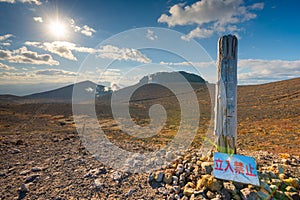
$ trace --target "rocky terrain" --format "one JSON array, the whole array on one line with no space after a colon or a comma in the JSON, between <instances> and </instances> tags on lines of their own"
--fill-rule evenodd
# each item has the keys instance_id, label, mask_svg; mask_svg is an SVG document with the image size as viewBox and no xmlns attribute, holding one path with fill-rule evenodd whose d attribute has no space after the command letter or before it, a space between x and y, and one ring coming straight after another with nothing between
<instances>
[{"instance_id":1,"label":"rocky terrain","mask_svg":"<svg viewBox=\"0 0 300 200\"><path fill-rule=\"evenodd\" d=\"M213 177L212 170L212 152L199 151L206 133L209 129L211 105L206 91L196 87L201 113L198 133L189 149L185 151L178 150L173 152L160 151L160 155L171 158L169 163L158 169L143 173L136 173L114 169L96 159L83 145L75 126L72 114L72 105L68 103L26 103L14 102L5 96L0 102L0 199L7 199L164 199L295 199L299 199L300 157L299 139L300 129L299 119L300 107L300 78L291 80L256 86L243 86L238 88L238 154L256 157L261 187L220 180ZM135 122L143 126L149 123L147 111L150 105L157 103L164 105L167 109L169 116L166 124L158 135L147 140L134 140L116 126L111 114L109 107L105 102L98 102L96 106L99 122L107 137L116 145L126 150L135 152L152 151L169 142L178 129L180 112L174 108L174 97L162 88L147 87L132 96L130 106L130 112ZM156 91L153 97L146 96Z\"/></svg>"}]
</instances>

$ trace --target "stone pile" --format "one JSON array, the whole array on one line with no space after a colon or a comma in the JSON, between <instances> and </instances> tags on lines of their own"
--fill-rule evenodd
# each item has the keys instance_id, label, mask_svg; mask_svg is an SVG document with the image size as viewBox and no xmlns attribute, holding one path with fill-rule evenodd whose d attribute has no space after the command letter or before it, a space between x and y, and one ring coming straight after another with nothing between
<instances>
[{"instance_id":1,"label":"stone pile","mask_svg":"<svg viewBox=\"0 0 300 200\"><path fill-rule=\"evenodd\" d=\"M217 179L213 176L213 154L208 156L204 156L194 150L190 150L185 155L177 157L173 162L159 170L150 173L148 177L148 182L152 187L157 189L157 193L164 194L165 198L170 200L177 199L211 199L215 200L224 199L229 199L240 200L245 199L249 200L262 199L270 199L277 200L291 199L293 200L300 199L300 181L299 177L300 163L299 157L293 157L287 154L283 154L278 157L264 152L258 152L254 153L258 164L258 169L260 182L260 186L256 186L234 182Z\"/></svg>"}]
</instances>

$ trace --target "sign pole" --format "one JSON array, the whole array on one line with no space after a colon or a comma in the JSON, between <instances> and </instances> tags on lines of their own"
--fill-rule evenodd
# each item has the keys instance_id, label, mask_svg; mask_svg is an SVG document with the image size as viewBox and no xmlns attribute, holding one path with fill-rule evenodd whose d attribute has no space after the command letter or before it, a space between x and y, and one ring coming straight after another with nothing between
<instances>
[{"instance_id":1,"label":"sign pole","mask_svg":"<svg viewBox=\"0 0 300 200\"><path fill-rule=\"evenodd\" d=\"M218 74L217 77L215 105L215 121L214 132L216 136L217 150L223 153L232 154L236 153L237 127L237 41L238 43L236 36L232 35L221 36L218 42L218 57L217 70Z\"/></svg>"}]
</instances>

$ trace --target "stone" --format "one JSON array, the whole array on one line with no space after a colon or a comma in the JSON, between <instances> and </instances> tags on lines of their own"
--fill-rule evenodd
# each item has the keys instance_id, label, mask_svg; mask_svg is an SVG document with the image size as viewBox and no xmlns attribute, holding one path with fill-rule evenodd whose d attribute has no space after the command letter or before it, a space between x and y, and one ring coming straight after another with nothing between
<instances>
[{"instance_id":1,"label":"stone","mask_svg":"<svg viewBox=\"0 0 300 200\"><path fill-rule=\"evenodd\" d=\"M148 177L148 180L146 180L150 183L154 180L155 176L154 173L150 173Z\"/></svg>"},{"instance_id":2,"label":"stone","mask_svg":"<svg viewBox=\"0 0 300 200\"><path fill-rule=\"evenodd\" d=\"M183 195L184 193L184 195L189 197L190 196L193 194L194 194L194 189L189 187L184 187Z\"/></svg>"},{"instance_id":3,"label":"stone","mask_svg":"<svg viewBox=\"0 0 300 200\"><path fill-rule=\"evenodd\" d=\"M204 175L201 177L202 178L197 181L196 190L200 190L205 186L207 186L207 183L208 179L212 176L210 175Z\"/></svg>"},{"instance_id":4,"label":"stone","mask_svg":"<svg viewBox=\"0 0 300 200\"><path fill-rule=\"evenodd\" d=\"M24 176L25 175L29 174L30 172L30 170L24 170L20 172L20 175Z\"/></svg>"},{"instance_id":5,"label":"stone","mask_svg":"<svg viewBox=\"0 0 300 200\"><path fill-rule=\"evenodd\" d=\"M292 186L288 186L284 189L288 192L297 192L297 189Z\"/></svg>"},{"instance_id":6,"label":"stone","mask_svg":"<svg viewBox=\"0 0 300 200\"><path fill-rule=\"evenodd\" d=\"M122 174L118 171L116 171L111 174L111 179L114 181L120 181L122 178Z\"/></svg>"},{"instance_id":7,"label":"stone","mask_svg":"<svg viewBox=\"0 0 300 200\"><path fill-rule=\"evenodd\" d=\"M180 186L173 186L173 188L172 188L175 193L175 194L179 194L181 190Z\"/></svg>"},{"instance_id":8,"label":"stone","mask_svg":"<svg viewBox=\"0 0 300 200\"><path fill-rule=\"evenodd\" d=\"M289 199L296 200L300 200L300 196L299 193L295 192L285 192L285 194Z\"/></svg>"},{"instance_id":9,"label":"stone","mask_svg":"<svg viewBox=\"0 0 300 200\"><path fill-rule=\"evenodd\" d=\"M216 197L216 194L212 193L214 192L208 191L207 190L206 196L210 199L212 199Z\"/></svg>"},{"instance_id":10,"label":"stone","mask_svg":"<svg viewBox=\"0 0 300 200\"><path fill-rule=\"evenodd\" d=\"M21 153L21 150L17 149L13 149L11 152L12 154L16 154Z\"/></svg>"},{"instance_id":11,"label":"stone","mask_svg":"<svg viewBox=\"0 0 300 200\"><path fill-rule=\"evenodd\" d=\"M268 184L262 181L261 182L260 186L261 188L262 189L266 191L266 193L272 193L272 190Z\"/></svg>"},{"instance_id":12,"label":"stone","mask_svg":"<svg viewBox=\"0 0 300 200\"><path fill-rule=\"evenodd\" d=\"M223 185L226 190L233 195L237 194L238 191L237 190L235 186L232 182L224 182Z\"/></svg>"},{"instance_id":13,"label":"stone","mask_svg":"<svg viewBox=\"0 0 300 200\"><path fill-rule=\"evenodd\" d=\"M172 182L172 174L170 173L166 173L163 178L163 182L167 184L171 184Z\"/></svg>"},{"instance_id":14,"label":"stone","mask_svg":"<svg viewBox=\"0 0 300 200\"><path fill-rule=\"evenodd\" d=\"M181 173L183 173L184 169L182 164L178 164L177 167L176 172L180 174Z\"/></svg>"},{"instance_id":15,"label":"stone","mask_svg":"<svg viewBox=\"0 0 300 200\"><path fill-rule=\"evenodd\" d=\"M177 185L179 180L177 176L172 176L172 180L174 185Z\"/></svg>"},{"instance_id":16,"label":"stone","mask_svg":"<svg viewBox=\"0 0 300 200\"><path fill-rule=\"evenodd\" d=\"M127 198L131 196L136 190L135 189L131 189L125 194L125 198L126 196Z\"/></svg>"},{"instance_id":17,"label":"stone","mask_svg":"<svg viewBox=\"0 0 300 200\"><path fill-rule=\"evenodd\" d=\"M246 200L257 200L259 198L257 192L253 191L249 188L245 188L240 191L242 194L242 198L244 198Z\"/></svg>"},{"instance_id":18,"label":"stone","mask_svg":"<svg viewBox=\"0 0 300 200\"><path fill-rule=\"evenodd\" d=\"M25 183L29 183L34 181L38 179L39 175L40 174L34 174L30 176L29 176L25 179Z\"/></svg>"},{"instance_id":19,"label":"stone","mask_svg":"<svg viewBox=\"0 0 300 200\"><path fill-rule=\"evenodd\" d=\"M282 180L287 178L285 174L282 173L277 176Z\"/></svg>"},{"instance_id":20,"label":"stone","mask_svg":"<svg viewBox=\"0 0 300 200\"><path fill-rule=\"evenodd\" d=\"M213 164L215 163L211 162L202 162L201 165L202 170L203 169L205 174L211 174L211 173L213 170Z\"/></svg>"},{"instance_id":21,"label":"stone","mask_svg":"<svg viewBox=\"0 0 300 200\"><path fill-rule=\"evenodd\" d=\"M289 199L282 191L278 190L277 190L274 196L276 199L285 200L289 200Z\"/></svg>"},{"instance_id":22,"label":"stone","mask_svg":"<svg viewBox=\"0 0 300 200\"><path fill-rule=\"evenodd\" d=\"M165 196L169 195L168 194L168 190L164 187L160 187L157 189L159 193L164 195Z\"/></svg>"},{"instance_id":23,"label":"stone","mask_svg":"<svg viewBox=\"0 0 300 200\"><path fill-rule=\"evenodd\" d=\"M27 193L29 191L26 185L26 184L23 183L20 187L18 191L21 193Z\"/></svg>"},{"instance_id":24,"label":"stone","mask_svg":"<svg viewBox=\"0 0 300 200\"><path fill-rule=\"evenodd\" d=\"M5 177L6 175L6 173L4 172L0 172L0 177Z\"/></svg>"},{"instance_id":25,"label":"stone","mask_svg":"<svg viewBox=\"0 0 300 200\"><path fill-rule=\"evenodd\" d=\"M265 192L259 191L257 193L258 197L262 200L268 199L270 195L268 194L263 193Z\"/></svg>"},{"instance_id":26,"label":"stone","mask_svg":"<svg viewBox=\"0 0 300 200\"><path fill-rule=\"evenodd\" d=\"M37 172L42 171L42 168L40 167L34 167L30 170L33 172Z\"/></svg>"},{"instance_id":27,"label":"stone","mask_svg":"<svg viewBox=\"0 0 300 200\"><path fill-rule=\"evenodd\" d=\"M179 181L183 181L184 182L186 178L185 176L187 176L185 174L181 174L179 178Z\"/></svg>"},{"instance_id":28,"label":"stone","mask_svg":"<svg viewBox=\"0 0 300 200\"><path fill-rule=\"evenodd\" d=\"M171 161L175 159L175 156L173 152L171 151L169 151L166 153L166 157L167 161Z\"/></svg>"},{"instance_id":29,"label":"stone","mask_svg":"<svg viewBox=\"0 0 300 200\"><path fill-rule=\"evenodd\" d=\"M99 179L95 179L94 184L96 188L99 188L103 186L104 185L100 178Z\"/></svg>"},{"instance_id":30,"label":"stone","mask_svg":"<svg viewBox=\"0 0 300 200\"><path fill-rule=\"evenodd\" d=\"M220 192L221 196L222 194L222 199L231 199L231 196L229 192L224 188L222 188Z\"/></svg>"},{"instance_id":31,"label":"stone","mask_svg":"<svg viewBox=\"0 0 300 200\"><path fill-rule=\"evenodd\" d=\"M288 186L293 186L293 187L298 189L299 188L300 188L299 184L299 180L297 178L293 178L291 177L287 179L285 179L283 180L285 184L290 185Z\"/></svg>"},{"instance_id":32,"label":"stone","mask_svg":"<svg viewBox=\"0 0 300 200\"><path fill-rule=\"evenodd\" d=\"M214 178L210 178L207 183L207 187L212 191L220 191L222 187L221 184L217 181L218 180Z\"/></svg>"},{"instance_id":33,"label":"stone","mask_svg":"<svg viewBox=\"0 0 300 200\"><path fill-rule=\"evenodd\" d=\"M164 173L161 171L159 171L155 173L155 177L154 178L156 182L162 182L163 180Z\"/></svg>"}]
</instances>

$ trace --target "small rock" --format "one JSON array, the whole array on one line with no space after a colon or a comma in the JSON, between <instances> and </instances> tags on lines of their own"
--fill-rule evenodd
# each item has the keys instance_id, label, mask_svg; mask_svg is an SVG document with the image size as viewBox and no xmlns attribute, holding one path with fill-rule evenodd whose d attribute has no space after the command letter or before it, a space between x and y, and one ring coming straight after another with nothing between
<instances>
[{"instance_id":1,"label":"small rock","mask_svg":"<svg viewBox=\"0 0 300 200\"><path fill-rule=\"evenodd\" d=\"M125 195L125 197L128 197L132 195L136 190L134 189L130 189Z\"/></svg>"},{"instance_id":2,"label":"small rock","mask_svg":"<svg viewBox=\"0 0 300 200\"><path fill-rule=\"evenodd\" d=\"M6 176L6 173L4 172L0 172L0 177L2 177Z\"/></svg>"},{"instance_id":3,"label":"small rock","mask_svg":"<svg viewBox=\"0 0 300 200\"><path fill-rule=\"evenodd\" d=\"M262 181L260 185L261 189L265 190L267 194L268 193L271 193L272 191L272 190L268 184Z\"/></svg>"},{"instance_id":4,"label":"small rock","mask_svg":"<svg viewBox=\"0 0 300 200\"><path fill-rule=\"evenodd\" d=\"M237 194L237 190L235 186L232 182L224 182L223 185L226 190L233 195Z\"/></svg>"},{"instance_id":5,"label":"small rock","mask_svg":"<svg viewBox=\"0 0 300 200\"><path fill-rule=\"evenodd\" d=\"M183 195L184 193L184 195L189 197L190 196L193 194L194 194L194 189L189 187L184 187Z\"/></svg>"},{"instance_id":6,"label":"small rock","mask_svg":"<svg viewBox=\"0 0 300 200\"><path fill-rule=\"evenodd\" d=\"M207 187L212 191L216 191L214 192L219 191L220 191L222 187L220 183L214 178L210 178L212 179L209 179L207 183Z\"/></svg>"},{"instance_id":7,"label":"small rock","mask_svg":"<svg viewBox=\"0 0 300 200\"><path fill-rule=\"evenodd\" d=\"M172 182L172 174L171 173L167 173L164 175L163 182L165 182L167 184L171 184Z\"/></svg>"},{"instance_id":8,"label":"small rock","mask_svg":"<svg viewBox=\"0 0 300 200\"><path fill-rule=\"evenodd\" d=\"M164 174L162 171L159 171L155 173L155 177L154 178L156 182L162 182Z\"/></svg>"},{"instance_id":9,"label":"small rock","mask_svg":"<svg viewBox=\"0 0 300 200\"><path fill-rule=\"evenodd\" d=\"M287 178L285 174L282 173L277 176L282 180Z\"/></svg>"},{"instance_id":10,"label":"small rock","mask_svg":"<svg viewBox=\"0 0 300 200\"><path fill-rule=\"evenodd\" d=\"M257 194L259 198L265 200L266 198L267 200L270 195L265 193L261 191L258 191Z\"/></svg>"},{"instance_id":11,"label":"small rock","mask_svg":"<svg viewBox=\"0 0 300 200\"><path fill-rule=\"evenodd\" d=\"M40 167L34 167L30 170L33 172L37 172L42 171L42 168Z\"/></svg>"},{"instance_id":12,"label":"small rock","mask_svg":"<svg viewBox=\"0 0 300 200\"><path fill-rule=\"evenodd\" d=\"M19 189L18 191L21 193L27 193L29 191L26 185L23 183Z\"/></svg>"},{"instance_id":13,"label":"small rock","mask_svg":"<svg viewBox=\"0 0 300 200\"><path fill-rule=\"evenodd\" d=\"M175 156L173 152L169 151L166 153L166 157L167 161L171 161L175 159Z\"/></svg>"},{"instance_id":14,"label":"small rock","mask_svg":"<svg viewBox=\"0 0 300 200\"><path fill-rule=\"evenodd\" d=\"M38 179L39 175L40 174L34 174L30 176L29 176L25 179L25 183L29 183L34 181Z\"/></svg>"},{"instance_id":15,"label":"small rock","mask_svg":"<svg viewBox=\"0 0 300 200\"><path fill-rule=\"evenodd\" d=\"M183 173L184 169L182 164L178 164L177 167L176 172L181 173Z\"/></svg>"},{"instance_id":16,"label":"small rock","mask_svg":"<svg viewBox=\"0 0 300 200\"><path fill-rule=\"evenodd\" d=\"M102 183L101 179L95 179L94 184L96 188L99 188L103 186L103 181Z\"/></svg>"},{"instance_id":17,"label":"small rock","mask_svg":"<svg viewBox=\"0 0 300 200\"><path fill-rule=\"evenodd\" d=\"M278 192L277 190L274 197L277 199L284 200L289 200L289 199L282 191L278 190Z\"/></svg>"},{"instance_id":18,"label":"small rock","mask_svg":"<svg viewBox=\"0 0 300 200\"><path fill-rule=\"evenodd\" d=\"M210 199L212 199L216 197L216 194L210 191L207 191L206 196Z\"/></svg>"},{"instance_id":19,"label":"small rock","mask_svg":"<svg viewBox=\"0 0 300 200\"><path fill-rule=\"evenodd\" d=\"M201 168L204 170L205 174L211 174L211 173L213 169L213 164L215 163L211 162L202 162L201 164Z\"/></svg>"},{"instance_id":20,"label":"small rock","mask_svg":"<svg viewBox=\"0 0 300 200\"><path fill-rule=\"evenodd\" d=\"M172 180L174 185L177 185L179 180L177 176L172 176Z\"/></svg>"},{"instance_id":21,"label":"small rock","mask_svg":"<svg viewBox=\"0 0 300 200\"><path fill-rule=\"evenodd\" d=\"M300 200L300 195L296 192L285 192L285 194L288 198L289 196L289 199L296 200Z\"/></svg>"},{"instance_id":22,"label":"small rock","mask_svg":"<svg viewBox=\"0 0 300 200\"><path fill-rule=\"evenodd\" d=\"M16 154L21 153L21 150L17 149L13 149L11 152L12 154Z\"/></svg>"},{"instance_id":23,"label":"small rock","mask_svg":"<svg viewBox=\"0 0 300 200\"><path fill-rule=\"evenodd\" d=\"M122 174L118 171L116 171L112 173L111 176L112 180L115 181L120 181L122 178Z\"/></svg>"},{"instance_id":24,"label":"small rock","mask_svg":"<svg viewBox=\"0 0 300 200\"><path fill-rule=\"evenodd\" d=\"M297 192L296 188L295 188L292 186L288 186L284 189L288 192Z\"/></svg>"},{"instance_id":25,"label":"small rock","mask_svg":"<svg viewBox=\"0 0 300 200\"><path fill-rule=\"evenodd\" d=\"M148 180L147 180L150 184L154 179L155 175L152 173L150 173L148 177Z\"/></svg>"},{"instance_id":26,"label":"small rock","mask_svg":"<svg viewBox=\"0 0 300 200\"><path fill-rule=\"evenodd\" d=\"M175 193L175 194L179 194L181 190L182 189L178 186L173 186L173 188L172 188Z\"/></svg>"},{"instance_id":27,"label":"small rock","mask_svg":"<svg viewBox=\"0 0 300 200\"><path fill-rule=\"evenodd\" d=\"M289 177L291 178L285 179L283 180L285 184L286 183L288 185L292 186L297 189L300 189L299 180L300 179Z\"/></svg>"},{"instance_id":28,"label":"small rock","mask_svg":"<svg viewBox=\"0 0 300 200\"><path fill-rule=\"evenodd\" d=\"M257 192L253 191L249 188L245 188L240 191L242 193L242 197L246 200L257 200L259 198L257 194Z\"/></svg>"},{"instance_id":29,"label":"small rock","mask_svg":"<svg viewBox=\"0 0 300 200\"><path fill-rule=\"evenodd\" d=\"M30 170L23 170L25 171L21 171L20 174L21 175L26 175L30 173Z\"/></svg>"}]
</instances>

